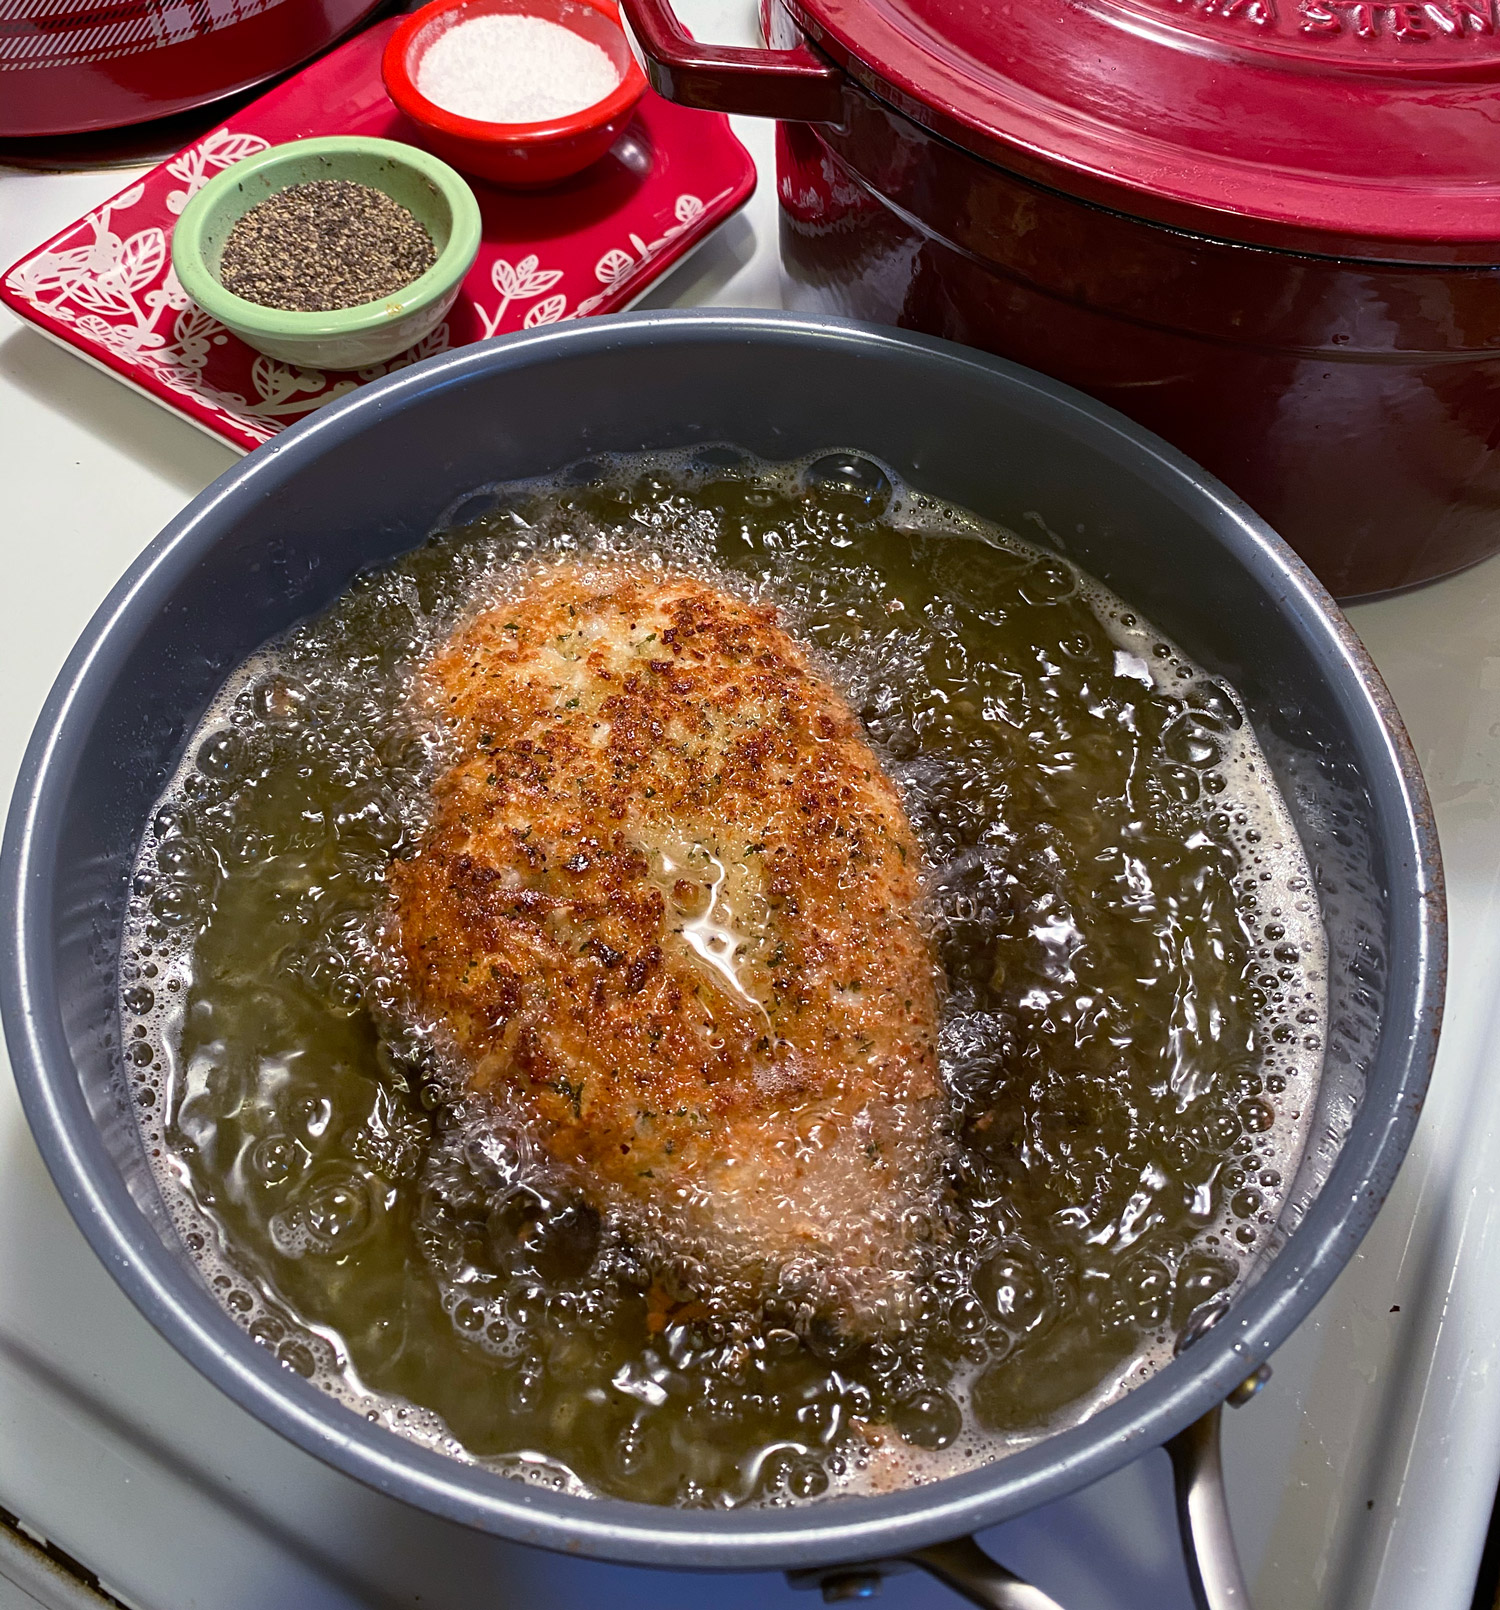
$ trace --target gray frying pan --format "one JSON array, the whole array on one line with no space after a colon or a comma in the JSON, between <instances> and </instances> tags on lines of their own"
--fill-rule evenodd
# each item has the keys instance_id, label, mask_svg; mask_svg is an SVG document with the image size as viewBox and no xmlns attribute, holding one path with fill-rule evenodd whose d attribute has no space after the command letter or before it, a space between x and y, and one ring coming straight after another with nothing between
<instances>
[{"instance_id":1,"label":"gray frying pan","mask_svg":"<svg viewBox=\"0 0 1500 1610\"><path fill-rule=\"evenodd\" d=\"M1438 847L1424 785L1386 688L1336 606L1288 548L1234 496L1159 439L1063 385L946 342L828 319L715 311L644 313L545 328L440 356L359 390L289 430L214 482L149 546L104 603L71 655L42 713L16 788L4 840L3 1019L20 1094L46 1163L84 1233L135 1304L198 1369L265 1423L338 1468L428 1511L508 1538L607 1560L663 1567L785 1569L832 1599L868 1596L891 1561L915 1562L990 1610L1045 1610L1053 1602L985 1558L970 1534L1095 1480L1159 1443L1173 1451L1195 1592L1210 1610L1247 1604L1218 1483L1216 1417L1313 1306L1355 1249L1389 1189L1414 1127L1435 1052L1444 984L1445 922ZM1221 1317L1152 1378L1106 1409L990 1466L918 1489L775 1510L687 1511L551 1493L449 1460L372 1425L275 1361L213 1300L167 1222L122 1092L115 1001L116 954L128 870L145 821L185 740L226 674L257 645L332 599L355 572L415 546L473 487L554 470L589 453L672 447L727 440L774 460L833 446L863 448L921 488L1008 524L1040 510L1068 553L1242 694L1313 863L1331 953L1329 1041L1320 1106L1305 1162L1289 1191L1274 1253Z\"/></svg>"}]
</instances>

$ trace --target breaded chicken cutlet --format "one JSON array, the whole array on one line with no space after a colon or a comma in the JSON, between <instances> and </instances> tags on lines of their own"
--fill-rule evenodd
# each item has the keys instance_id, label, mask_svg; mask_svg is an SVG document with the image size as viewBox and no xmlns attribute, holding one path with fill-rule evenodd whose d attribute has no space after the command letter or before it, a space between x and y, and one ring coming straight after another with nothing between
<instances>
[{"instance_id":1,"label":"breaded chicken cutlet","mask_svg":"<svg viewBox=\"0 0 1500 1610\"><path fill-rule=\"evenodd\" d=\"M489 1093L520 1117L596 1208L636 1223L665 1250L683 1249L753 1298L790 1270L861 1329L900 1309L938 1208L945 1102L935 1054L942 975L922 920L923 856L900 801L848 706L766 608L697 580L615 560L577 559L538 565L507 601L461 626L426 667L426 696L456 758L435 783L430 824L413 855L391 866L391 926L412 1011L432 1026L474 1090Z\"/></svg>"}]
</instances>

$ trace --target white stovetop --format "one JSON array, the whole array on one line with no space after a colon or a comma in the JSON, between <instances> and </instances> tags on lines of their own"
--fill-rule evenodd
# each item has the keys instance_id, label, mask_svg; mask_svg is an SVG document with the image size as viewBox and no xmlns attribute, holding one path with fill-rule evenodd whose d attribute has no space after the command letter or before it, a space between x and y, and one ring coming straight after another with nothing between
<instances>
[{"instance_id":1,"label":"white stovetop","mask_svg":"<svg viewBox=\"0 0 1500 1610\"><path fill-rule=\"evenodd\" d=\"M1352 612L1407 721L1434 797L1447 867L1452 925L1450 1004L1432 1092L1407 1164L1364 1248L1311 1319L1278 1355L1269 1389L1226 1421L1228 1476L1238 1538L1263 1610L1467 1610L1500 1464L1500 1034L1500 559L1443 584ZM358 1486L271 1434L205 1382L137 1315L84 1243L49 1181L22 1117L7 1068L0 1068L0 1504L73 1555L138 1610L261 1610L270 1606L575 1607L648 1603L661 1610L812 1605L774 1576L715 1579L638 1572L551 1557L438 1524ZM6 798L34 718L74 638L125 565L187 500L235 460L232 451L47 342L0 308L0 501L4 618L0 651L0 799ZM1074 1610L1190 1610L1174 1539L1167 1460L1156 1452L1105 1483L988 1534L995 1553ZM750 208L647 299L649 304L779 305L771 127L737 120L762 176ZM129 174L40 175L0 170L0 268L127 182ZM751 0L686 0L678 8L703 37L750 40ZM886 1584L892 1610L939 1610L958 1601L913 1574ZM0 1581L0 1606L33 1605Z\"/></svg>"}]
</instances>

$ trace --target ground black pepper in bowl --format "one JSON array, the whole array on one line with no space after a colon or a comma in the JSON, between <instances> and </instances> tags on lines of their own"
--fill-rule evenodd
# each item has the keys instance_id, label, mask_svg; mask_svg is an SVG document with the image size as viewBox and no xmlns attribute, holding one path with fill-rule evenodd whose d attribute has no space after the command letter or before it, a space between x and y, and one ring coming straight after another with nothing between
<instances>
[{"instance_id":1,"label":"ground black pepper in bowl","mask_svg":"<svg viewBox=\"0 0 1500 1610\"><path fill-rule=\"evenodd\" d=\"M218 274L223 288L248 301L285 311L329 311L352 307L393 294L419 278L436 262L437 252L431 236L412 212L375 187L345 180L319 180L292 185L253 207L237 222L224 243Z\"/></svg>"}]
</instances>

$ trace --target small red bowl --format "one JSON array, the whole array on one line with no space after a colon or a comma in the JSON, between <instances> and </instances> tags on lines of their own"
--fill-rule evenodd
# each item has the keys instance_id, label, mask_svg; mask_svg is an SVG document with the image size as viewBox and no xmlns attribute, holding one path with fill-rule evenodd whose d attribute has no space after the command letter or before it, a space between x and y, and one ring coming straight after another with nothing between
<instances>
[{"instance_id":1,"label":"small red bowl","mask_svg":"<svg viewBox=\"0 0 1500 1610\"><path fill-rule=\"evenodd\" d=\"M434 0L402 21L388 40L381 62L386 91L400 111L421 130L424 145L462 172L509 186L531 188L555 183L580 171L602 157L622 133L647 86L622 27L614 0ZM455 115L421 95L415 83L424 52L449 28L479 16L497 13L530 15L558 24L605 50L623 76L611 95L576 113L552 120L524 123L491 122Z\"/></svg>"}]
</instances>

